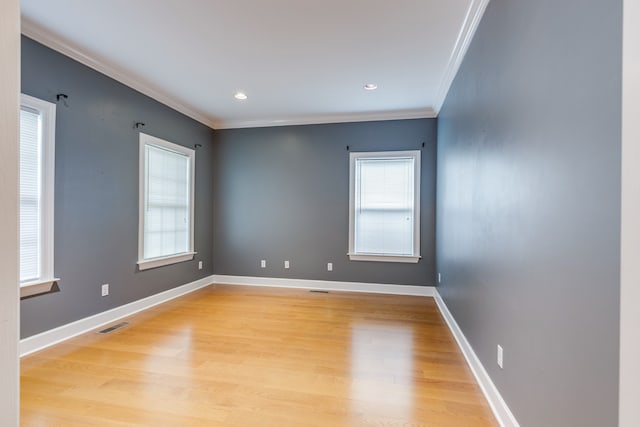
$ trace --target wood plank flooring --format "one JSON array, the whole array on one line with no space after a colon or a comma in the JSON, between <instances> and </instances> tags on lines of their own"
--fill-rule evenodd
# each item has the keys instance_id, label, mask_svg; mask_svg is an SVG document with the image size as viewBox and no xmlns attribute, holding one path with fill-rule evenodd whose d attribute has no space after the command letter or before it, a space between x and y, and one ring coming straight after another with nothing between
<instances>
[{"instance_id":1,"label":"wood plank flooring","mask_svg":"<svg viewBox=\"0 0 640 427\"><path fill-rule=\"evenodd\" d=\"M214 285L128 318L129 325L107 335L89 333L21 359L21 424L25 426L238 426L394 426L465 427L498 425L432 298L348 293L314 293L302 290Z\"/></svg>"}]
</instances>

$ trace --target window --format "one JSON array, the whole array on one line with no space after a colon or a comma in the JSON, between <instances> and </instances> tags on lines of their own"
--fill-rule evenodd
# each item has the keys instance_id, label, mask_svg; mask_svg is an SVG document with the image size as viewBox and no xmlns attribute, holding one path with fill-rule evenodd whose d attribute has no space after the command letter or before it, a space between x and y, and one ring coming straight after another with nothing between
<instances>
[{"instance_id":1,"label":"window","mask_svg":"<svg viewBox=\"0 0 640 427\"><path fill-rule=\"evenodd\" d=\"M194 253L194 165L195 151L140 132L140 198L139 231L139 269L143 270L193 259Z\"/></svg>"},{"instance_id":2,"label":"window","mask_svg":"<svg viewBox=\"0 0 640 427\"><path fill-rule=\"evenodd\" d=\"M420 151L399 151L391 152L350 153L350 191L349 256L352 261L379 261L417 263L420 257L419 250L420 226L419 222L420 190Z\"/></svg>"},{"instance_id":3,"label":"window","mask_svg":"<svg viewBox=\"0 0 640 427\"><path fill-rule=\"evenodd\" d=\"M21 96L20 119L20 157L19 162L20 176L19 199L20 214L19 225L20 279L21 297L49 291L53 283L58 280L54 278L53 226L54 208L55 126L56 105L24 94Z\"/></svg>"}]
</instances>

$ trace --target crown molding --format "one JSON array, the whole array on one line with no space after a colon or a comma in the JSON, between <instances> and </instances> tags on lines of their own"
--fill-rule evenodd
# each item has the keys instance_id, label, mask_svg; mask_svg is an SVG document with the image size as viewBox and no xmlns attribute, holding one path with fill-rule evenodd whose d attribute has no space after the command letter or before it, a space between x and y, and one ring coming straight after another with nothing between
<instances>
[{"instance_id":1,"label":"crown molding","mask_svg":"<svg viewBox=\"0 0 640 427\"><path fill-rule=\"evenodd\" d=\"M440 112L450 88L470 45L478 26L490 0L472 0L463 24L451 54L444 74L437 93L435 104L435 111L437 115Z\"/></svg>"},{"instance_id":2,"label":"crown molding","mask_svg":"<svg viewBox=\"0 0 640 427\"><path fill-rule=\"evenodd\" d=\"M373 121L396 120L432 118L437 117L437 113L431 108L423 109L375 112L363 113L329 114L323 114L303 116L299 116L289 119L271 118L256 120L231 120L215 122L215 129L253 128L260 127L266 127L319 124L340 123Z\"/></svg>"},{"instance_id":3,"label":"crown molding","mask_svg":"<svg viewBox=\"0 0 640 427\"><path fill-rule=\"evenodd\" d=\"M89 54L58 35L42 27L24 16L21 19L21 33L26 36L52 49L129 87L211 128L215 128L215 121L202 112L187 106L169 94L145 82L123 69Z\"/></svg>"},{"instance_id":4,"label":"crown molding","mask_svg":"<svg viewBox=\"0 0 640 427\"><path fill-rule=\"evenodd\" d=\"M438 110L430 107L419 109L357 113L304 115L284 119L277 117L262 119L236 120L224 120L212 118L197 109L191 108L167 93L143 81L138 77L125 70L91 54L27 18L22 17L21 22L22 26L21 30L22 34L46 46L135 90L201 123L214 129L226 129L338 123L435 118L458 68L484 9L489 0L474 0L465 20L465 24L448 65L446 75L451 74L446 86L443 82L439 91L442 95L438 99ZM471 12L475 10L478 14L475 19L470 19ZM464 52L461 48L461 39L465 39ZM481 8L477 6L478 2L485 5ZM456 60L456 52L460 57Z\"/></svg>"}]
</instances>

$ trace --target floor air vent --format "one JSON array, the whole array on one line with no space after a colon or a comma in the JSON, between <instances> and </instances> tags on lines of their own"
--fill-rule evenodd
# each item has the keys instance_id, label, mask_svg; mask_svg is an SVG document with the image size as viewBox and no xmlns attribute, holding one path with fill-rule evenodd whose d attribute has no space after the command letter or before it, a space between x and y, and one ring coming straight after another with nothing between
<instances>
[{"instance_id":1,"label":"floor air vent","mask_svg":"<svg viewBox=\"0 0 640 427\"><path fill-rule=\"evenodd\" d=\"M129 324L128 322L123 322L107 328L98 332L100 334L107 334L112 332Z\"/></svg>"},{"instance_id":2,"label":"floor air vent","mask_svg":"<svg viewBox=\"0 0 640 427\"><path fill-rule=\"evenodd\" d=\"M329 291L325 290L310 290L310 292L315 293L329 293Z\"/></svg>"}]
</instances>

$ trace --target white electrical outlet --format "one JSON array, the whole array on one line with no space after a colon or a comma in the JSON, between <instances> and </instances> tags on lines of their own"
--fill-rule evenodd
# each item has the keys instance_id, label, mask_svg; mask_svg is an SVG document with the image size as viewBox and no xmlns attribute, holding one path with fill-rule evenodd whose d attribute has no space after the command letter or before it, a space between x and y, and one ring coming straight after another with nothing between
<instances>
[{"instance_id":1,"label":"white electrical outlet","mask_svg":"<svg viewBox=\"0 0 640 427\"><path fill-rule=\"evenodd\" d=\"M503 369L503 349L501 345L497 345L497 363L500 368Z\"/></svg>"},{"instance_id":2,"label":"white electrical outlet","mask_svg":"<svg viewBox=\"0 0 640 427\"><path fill-rule=\"evenodd\" d=\"M109 295L109 284L103 284L101 287L101 296L104 297Z\"/></svg>"},{"instance_id":3,"label":"white electrical outlet","mask_svg":"<svg viewBox=\"0 0 640 427\"><path fill-rule=\"evenodd\" d=\"M201 270L203 269L203 261L199 261L198 264L198 269Z\"/></svg>"},{"instance_id":4,"label":"white electrical outlet","mask_svg":"<svg viewBox=\"0 0 640 427\"><path fill-rule=\"evenodd\" d=\"M437 279L438 283L441 283L441 273L438 273L437 275Z\"/></svg>"},{"instance_id":5,"label":"white electrical outlet","mask_svg":"<svg viewBox=\"0 0 640 427\"><path fill-rule=\"evenodd\" d=\"M328 264L327 262L327 271L333 271L333 265L330 261Z\"/></svg>"},{"instance_id":6,"label":"white electrical outlet","mask_svg":"<svg viewBox=\"0 0 640 427\"><path fill-rule=\"evenodd\" d=\"M289 269L290 267L290 262L289 260L285 260L284 263L284 267L285 269Z\"/></svg>"},{"instance_id":7,"label":"white electrical outlet","mask_svg":"<svg viewBox=\"0 0 640 427\"><path fill-rule=\"evenodd\" d=\"M260 267L262 268L266 268L266 260L261 260L260 263Z\"/></svg>"}]
</instances>

